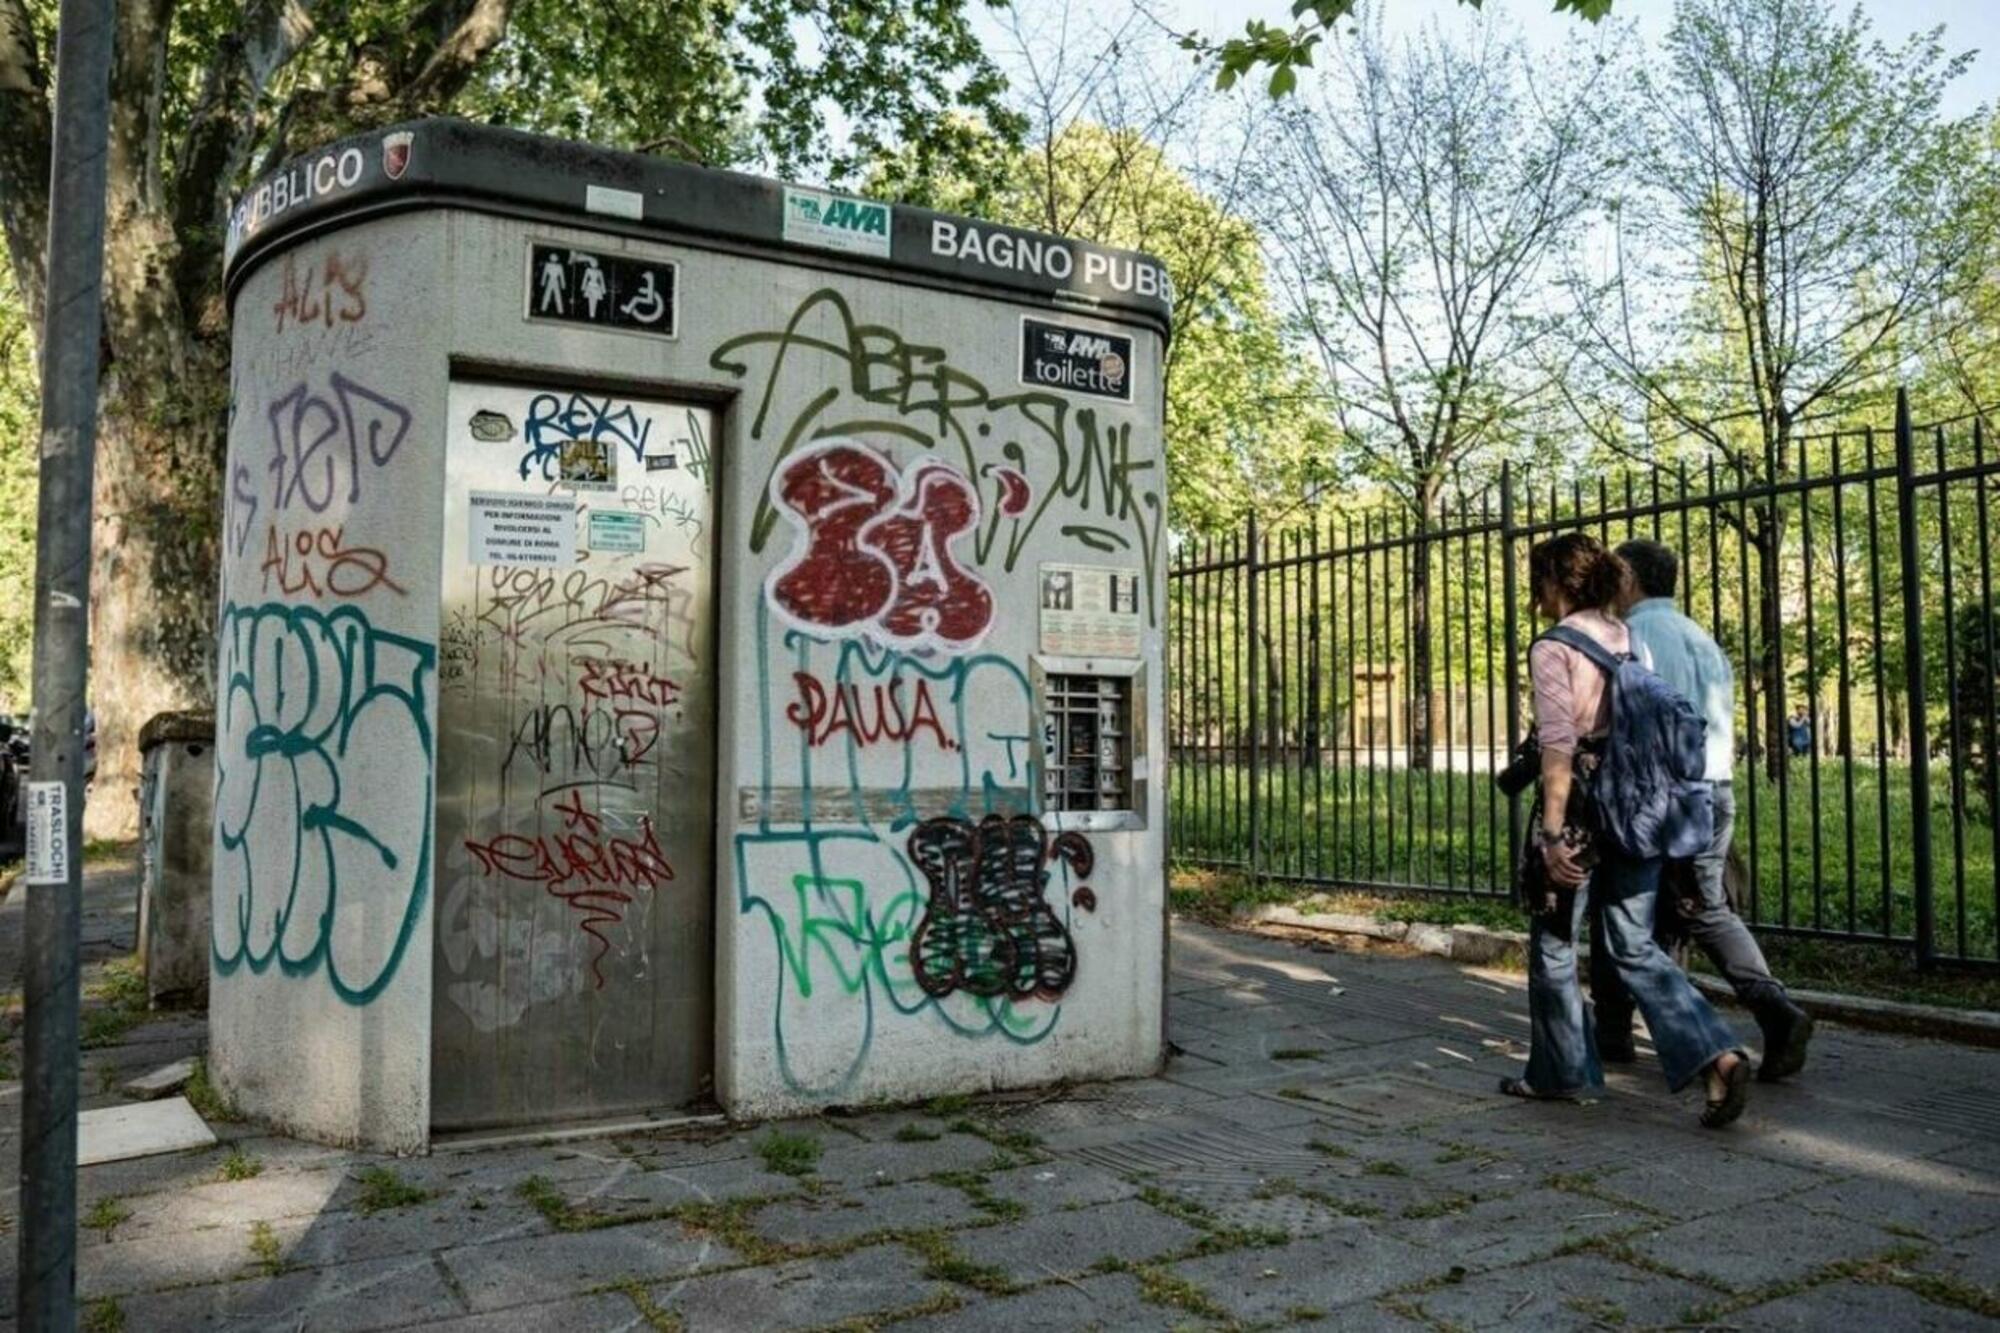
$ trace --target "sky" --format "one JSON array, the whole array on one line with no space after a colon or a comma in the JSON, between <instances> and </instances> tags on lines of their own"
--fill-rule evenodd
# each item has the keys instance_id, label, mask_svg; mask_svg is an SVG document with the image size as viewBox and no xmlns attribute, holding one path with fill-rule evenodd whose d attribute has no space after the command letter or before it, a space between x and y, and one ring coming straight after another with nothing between
<instances>
[{"instance_id":1,"label":"sky","mask_svg":"<svg viewBox=\"0 0 2000 1333\"><path fill-rule=\"evenodd\" d=\"M1964 115L2000 96L2000 0L1862 0L1860 6L1880 39L1893 47L1912 34L1943 25L1947 52L1977 49L1980 53L1966 74L1951 86L1942 110L1949 116ZM1531 49L1554 50L1575 30L1589 31L1591 25L1566 14L1555 14L1551 0L1486 0L1482 11L1448 0L1389 0L1384 27L1391 34L1413 31L1436 18L1450 30L1488 21L1497 15L1517 26ZM1211 37L1236 36L1251 19L1289 26L1291 0L1155 0L1154 11L1166 23ZM1636 22L1642 37L1654 42L1666 32L1673 8L1671 0L1614 0L1611 21Z\"/></svg>"}]
</instances>

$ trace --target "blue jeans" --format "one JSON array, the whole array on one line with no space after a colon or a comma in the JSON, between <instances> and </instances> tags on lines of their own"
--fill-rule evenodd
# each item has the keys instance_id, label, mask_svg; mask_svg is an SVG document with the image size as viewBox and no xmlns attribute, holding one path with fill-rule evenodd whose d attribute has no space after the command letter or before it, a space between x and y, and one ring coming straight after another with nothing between
<instances>
[{"instance_id":1,"label":"blue jeans","mask_svg":"<svg viewBox=\"0 0 2000 1333\"><path fill-rule=\"evenodd\" d=\"M1735 1033L1654 941L1653 930L1661 862L1632 860L1609 848L1588 883L1588 897L1602 914L1604 943L1620 980L1644 1016L1670 1090L1679 1091L1721 1055L1740 1047ZM1579 985L1574 941L1585 927L1587 893L1578 891L1567 932L1546 928L1543 918L1536 918L1529 937L1531 1048L1525 1079L1531 1088L1542 1093L1573 1093L1603 1086L1592 1021Z\"/></svg>"}]
</instances>

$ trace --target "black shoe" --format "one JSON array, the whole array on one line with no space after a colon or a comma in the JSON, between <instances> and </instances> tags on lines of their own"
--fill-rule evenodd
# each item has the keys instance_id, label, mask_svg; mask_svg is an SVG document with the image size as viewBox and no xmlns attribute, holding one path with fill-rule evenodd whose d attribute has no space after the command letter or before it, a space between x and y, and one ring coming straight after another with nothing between
<instances>
[{"instance_id":1,"label":"black shoe","mask_svg":"<svg viewBox=\"0 0 2000 1333\"><path fill-rule=\"evenodd\" d=\"M1597 1046L1600 1059L1603 1063L1628 1064L1636 1062L1637 1056L1634 1038L1629 1032L1622 1037L1608 1036L1600 1033L1597 1038Z\"/></svg>"},{"instance_id":2,"label":"black shoe","mask_svg":"<svg viewBox=\"0 0 2000 1333\"><path fill-rule=\"evenodd\" d=\"M1764 1037L1764 1057L1758 1069L1759 1081L1776 1082L1799 1072L1806 1063L1808 1046L1816 1025L1813 1017L1785 997L1773 1002L1758 1018Z\"/></svg>"}]
</instances>

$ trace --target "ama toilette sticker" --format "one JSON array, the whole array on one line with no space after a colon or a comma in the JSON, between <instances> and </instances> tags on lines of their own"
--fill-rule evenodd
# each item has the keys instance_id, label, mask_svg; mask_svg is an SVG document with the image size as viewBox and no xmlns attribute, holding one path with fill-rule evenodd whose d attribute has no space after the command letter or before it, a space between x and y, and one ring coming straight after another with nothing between
<instances>
[{"instance_id":1,"label":"ama toilette sticker","mask_svg":"<svg viewBox=\"0 0 2000 1333\"><path fill-rule=\"evenodd\" d=\"M1022 320L1021 382L1028 386L1092 395L1129 403L1132 397L1133 339L1103 331L1028 318Z\"/></svg>"}]
</instances>

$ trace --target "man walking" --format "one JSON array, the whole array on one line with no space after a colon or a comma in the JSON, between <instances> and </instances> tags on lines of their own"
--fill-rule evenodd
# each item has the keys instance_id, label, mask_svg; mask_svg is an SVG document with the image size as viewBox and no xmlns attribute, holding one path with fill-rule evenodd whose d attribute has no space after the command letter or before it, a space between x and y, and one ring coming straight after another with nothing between
<instances>
[{"instance_id":1,"label":"man walking","mask_svg":"<svg viewBox=\"0 0 2000 1333\"><path fill-rule=\"evenodd\" d=\"M1815 1020L1791 1001L1784 987L1772 975L1757 942L1728 902L1723 875L1734 823L1733 761L1734 685L1731 665L1713 638L1674 605L1679 565L1673 549L1652 540L1631 540L1616 548L1634 576L1624 612L1634 651L1699 710L1707 722L1707 762L1704 776L1714 785L1714 833L1712 843L1692 862L1700 899L1687 923L1690 935L1753 1013L1764 1035L1764 1057L1758 1074L1762 1081L1776 1081L1803 1068ZM1612 966L1597 918L1593 913L1591 976L1600 1057L1621 1062L1635 1059L1632 1030L1634 1005Z\"/></svg>"}]
</instances>

